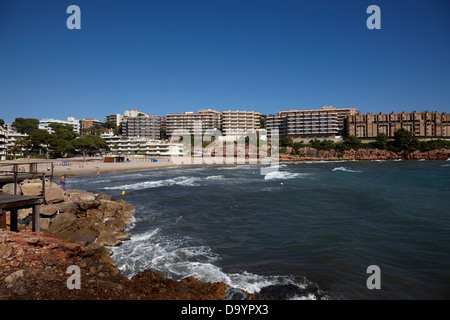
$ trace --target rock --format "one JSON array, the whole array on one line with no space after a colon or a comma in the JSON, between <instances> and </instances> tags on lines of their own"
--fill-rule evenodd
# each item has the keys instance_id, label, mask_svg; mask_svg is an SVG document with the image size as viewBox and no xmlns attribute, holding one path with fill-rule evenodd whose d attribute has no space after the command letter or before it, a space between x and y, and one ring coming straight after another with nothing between
<instances>
[{"instance_id":1,"label":"rock","mask_svg":"<svg viewBox=\"0 0 450 320\"><path fill-rule=\"evenodd\" d=\"M32 208L25 208L23 209L19 209L18 212L18 219L19 221L23 219L25 219L32 214Z\"/></svg>"},{"instance_id":2,"label":"rock","mask_svg":"<svg viewBox=\"0 0 450 320\"><path fill-rule=\"evenodd\" d=\"M125 229L126 225L124 221L117 219L113 218L109 218L105 223L105 226L110 228L114 231L121 231Z\"/></svg>"},{"instance_id":3,"label":"rock","mask_svg":"<svg viewBox=\"0 0 450 320\"><path fill-rule=\"evenodd\" d=\"M128 233L124 232L117 232L113 234L116 238L122 241L130 240L130 235Z\"/></svg>"},{"instance_id":4,"label":"rock","mask_svg":"<svg viewBox=\"0 0 450 320\"><path fill-rule=\"evenodd\" d=\"M122 199L118 200L117 202L121 204L122 206L121 210L128 211L132 211L133 209L133 207L128 203Z\"/></svg>"},{"instance_id":5,"label":"rock","mask_svg":"<svg viewBox=\"0 0 450 320\"><path fill-rule=\"evenodd\" d=\"M41 205L40 208L40 216L43 217L49 217L54 215L58 210L54 205L50 204L45 204L47 205Z\"/></svg>"},{"instance_id":6,"label":"rock","mask_svg":"<svg viewBox=\"0 0 450 320\"><path fill-rule=\"evenodd\" d=\"M78 205L80 209L85 211L89 209L95 209L99 207L100 205L100 201L98 200L93 200L89 201L82 201L78 203Z\"/></svg>"},{"instance_id":7,"label":"rock","mask_svg":"<svg viewBox=\"0 0 450 320\"><path fill-rule=\"evenodd\" d=\"M24 184L21 186L22 190L22 194L26 196L38 196L42 195L42 182L40 183L33 183L29 182L31 183Z\"/></svg>"},{"instance_id":8,"label":"rock","mask_svg":"<svg viewBox=\"0 0 450 320\"><path fill-rule=\"evenodd\" d=\"M4 279L5 285L9 288L15 286L16 282L21 280L24 276L25 270L19 270L15 272L14 272L8 276Z\"/></svg>"},{"instance_id":9,"label":"rock","mask_svg":"<svg viewBox=\"0 0 450 320\"><path fill-rule=\"evenodd\" d=\"M2 188L2 192L6 194L14 195L14 183L6 183ZM19 195L20 195L22 191L20 184L16 184L16 194Z\"/></svg>"},{"instance_id":10,"label":"rock","mask_svg":"<svg viewBox=\"0 0 450 320\"><path fill-rule=\"evenodd\" d=\"M76 231L71 240L72 241L77 243L83 246L85 246L95 241L97 237L97 233L90 229L86 228L81 230Z\"/></svg>"},{"instance_id":11,"label":"rock","mask_svg":"<svg viewBox=\"0 0 450 320\"><path fill-rule=\"evenodd\" d=\"M122 220L128 226L130 226L132 224L133 220L133 215L130 211L126 211L120 210L116 212L116 218Z\"/></svg>"},{"instance_id":12,"label":"rock","mask_svg":"<svg viewBox=\"0 0 450 320\"><path fill-rule=\"evenodd\" d=\"M286 300L291 299L295 297L308 296L309 292L306 290L292 284L287 284L285 285L270 285L262 288L258 294L262 299L267 300Z\"/></svg>"},{"instance_id":13,"label":"rock","mask_svg":"<svg viewBox=\"0 0 450 320\"><path fill-rule=\"evenodd\" d=\"M59 234L63 232L63 231L67 231L76 227L77 223L77 218L75 214L69 213L60 213L53 219L52 220L48 228L48 232L52 233L53 234Z\"/></svg>"},{"instance_id":14,"label":"rock","mask_svg":"<svg viewBox=\"0 0 450 320\"><path fill-rule=\"evenodd\" d=\"M113 234L107 232L104 232L100 233L97 239L96 243L100 245L107 246L117 246L121 244L121 241L114 236Z\"/></svg>"},{"instance_id":15,"label":"rock","mask_svg":"<svg viewBox=\"0 0 450 320\"><path fill-rule=\"evenodd\" d=\"M60 212L73 213L77 213L78 211L78 204L72 201L64 201L64 202L53 204L54 208Z\"/></svg>"},{"instance_id":16,"label":"rock","mask_svg":"<svg viewBox=\"0 0 450 320\"><path fill-rule=\"evenodd\" d=\"M53 183L49 186L46 186L45 191L45 199L47 203L55 203L64 201L64 192L60 187Z\"/></svg>"},{"instance_id":17,"label":"rock","mask_svg":"<svg viewBox=\"0 0 450 320\"><path fill-rule=\"evenodd\" d=\"M71 189L73 190L67 190L66 193L68 199L74 202L88 201L92 201L96 198L95 194L87 191L81 190Z\"/></svg>"},{"instance_id":18,"label":"rock","mask_svg":"<svg viewBox=\"0 0 450 320\"><path fill-rule=\"evenodd\" d=\"M110 195L105 193L101 193L96 196L96 200L101 200L99 199L114 201L115 199Z\"/></svg>"},{"instance_id":19,"label":"rock","mask_svg":"<svg viewBox=\"0 0 450 320\"><path fill-rule=\"evenodd\" d=\"M42 216L39 220L39 224L40 230L45 231L47 231L51 221L51 219L47 218L42 218Z\"/></svg>"},{"instance_id":20,"label":"rock","mask_svg":"<svg viewBox=\"0 0 450 320\"><path fill-rule=\"evenodd\" d=\"M100 206L98 207L100 210L107 211L112 211L114 212L123 208L123 204L118 201L114 201L102 199L98 200L101 202Z\"/></svg>"},{"instance_id":21,"label":"rock","mask_svg":"<svg viewBox=\"0 0 450 320\"><path fill-rule=\"evenodd\" d=\"M105 213L101 210L97 209L87 209L86 214L85 216L87 217L100 219L101 221L103 218L103 214Z\"/></svg>"}]
</instances>

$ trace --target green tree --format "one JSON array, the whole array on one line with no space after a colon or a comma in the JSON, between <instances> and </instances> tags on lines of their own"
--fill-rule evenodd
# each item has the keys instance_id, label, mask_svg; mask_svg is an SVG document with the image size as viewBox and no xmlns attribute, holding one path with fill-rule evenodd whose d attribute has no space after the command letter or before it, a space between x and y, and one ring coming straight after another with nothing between
<instances>
[{"instance_id":1,"label":"green tree","mask_svg":"<svg viewBox=\"0 0 450 320\"><path fill-rule=\"evenodd\" d=\"M104 139L97 136L84 136L86 137L82 137L75 139L74 139L72 143L75 150L79 152L83 155L83 160L85 160L86 155L89 154L94 154L98 152L104 153L102 152L108 149L108 145Z\"/></svg>"},{"instance_id":2,"label":"green tree","mask_svg":"<svg viewBox=\"0 0 450 320\"><path fill-rule=\"evenodd\" d=\"M345 137L343 140L342 145L345 150L352 150L350 149L356 150L361 149L365 147L365 145L363 144L361 139L355 136L350 135L350 136Z\"/></svg>"},{"instance_id":3,"label":"green tree","mask_svg":"<svg viewBox=\"0 0 450 320\"><path fill-rule=\"evenodd\" d=\"M416 137L415 138L411 132L403 128L397 130L394 134L394 140L393 145L400 150L407 152L418 150L420 143L419 145L419 141Z\"/></svg>"},{"instance_id":4,"label":"green tree","mask_svg":"<svg viewBox=\"0 0 450 320\"><path fill-rule=\"evenodd\" d=\"M40 129L35 129L30 133L29 138L32 146L35 148L39 149L39 154L42 155L42 151L45 150L43 149L48 150L48 146L51 140L51 136L46 130Z\"/></svg>"},{"instance_id":5,"label":"green tree","mask_svg":"<svg viewBox=\"0 0 450 320\"><path fill-rule=\"evenodd\" d=\"M34 130L38 129L39 120L32 118L16 118L12 125L17 131L23 134L31 134Z\"/></svg>"},{"instance_id":6,"label":"green tree","mask_svg":"<svg viewBox=\"0 0 450 320\"><path fill-rule=\"evenodd\" d=\"M280 147L292 147L292 146L294 142L292 137L290 136L286 136L282 137L279 141L280 145Z\"/></svg>"},{"instance_id":7,"label":"green tree","mask_svg":"<svg viewBox=\"0 0 450 320\"><path fill-rule=\"evenodd\" d=\"M389 139L387 135L383 133L379 133L376 138L374 143L373 144L374 147L378 149L385 150L387 149L389 141Z\"/></svg>"}]
</instances>

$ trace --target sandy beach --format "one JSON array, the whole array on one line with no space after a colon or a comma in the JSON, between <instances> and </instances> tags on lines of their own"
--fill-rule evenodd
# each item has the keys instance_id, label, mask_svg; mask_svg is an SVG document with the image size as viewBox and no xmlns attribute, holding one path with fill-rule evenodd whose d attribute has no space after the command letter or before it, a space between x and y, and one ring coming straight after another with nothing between
<instances>
[{"instance_id":1,"label":"sandy beach","mask_svg":"<svg viewBox=\"0 0 450 320\"><path fill-rule=\"evenodd\" d=\"M107 172L130 171L151 170L174 167L187 166L193 166L210 165L213 163L205 163L204 158L183 157L159 157L145 158L129 156L127 161L115 163L105 163L101 157L88 157L83 161L81 157L75 158L53 159L20 159L0 162L0 170L12 170L12 164L17 164L20 172L24 171L29 171L29 163L32 162L38 163L37 167L37 171L42 173L46 171L49 175L51 171L51 163L53 163L53 173L54 177L58 177L64 174L68 176L91 174L96 175L98 170L100 175ZM224 158L222 165L230 165L243 164L245 163L226 163ZM152 158L157 161L151 161ZM248 164L248 160L244 161Z\"/></svg>"},{"instance_id":2,"label":"sandy beach","mask_svg":"<svg viewBox=\"0 0 450 320\"><path fill-rule=\"evenodd\" d=\"M152 161L147 158L137 158L129 157L129 161L114 163L104 163L103 159L99 157L94 158L88 158L84 161L80 158L48 159L19 159L11 161L4 161L0 162L1 170L10 170L13 163L19 165L19 171L28 171L29 165L26 163L33 162L38 162L38 172L47 172L50 174L51 163L53 163L53 170L54 176L60 176L65 174L69 176L88 174L96 174L98 168L99 173L122 171L148 170L179 166L181 165L173 163L171 157L151 157L158 161ZM183 166L188 166L191 164L180 164Z\"/></svg>"}]
</instances>

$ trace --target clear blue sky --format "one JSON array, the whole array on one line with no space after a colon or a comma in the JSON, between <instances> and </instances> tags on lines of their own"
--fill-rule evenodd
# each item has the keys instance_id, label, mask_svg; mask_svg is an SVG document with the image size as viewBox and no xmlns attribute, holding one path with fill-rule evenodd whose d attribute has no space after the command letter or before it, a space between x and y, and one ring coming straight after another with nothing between
<instances>
[{"instance_id":1,"label":"clear blue sky","mask_svg":"<svg viewBox=\"0 0 450 320\"><path fill-rule=\"evenodd\" d=\"M64 119L68 116L79 118L93 117L103 121L105 115L135 108L147 113L159 115L210 108L218 110L253 110L268 114L288 109L314 108L326 105L358 108L361 112L426 111L450 112L450 0L403 1L395 0L316 0L312 1L292 0L59 0L0 0L0 117L8 123L17 117L54 118ZM375 4L381 8L381 30L370 30L366 28L367 6ZM81 8L81 30L68 30L66 8L74 3Z\"/></svg>"}]
</instances>

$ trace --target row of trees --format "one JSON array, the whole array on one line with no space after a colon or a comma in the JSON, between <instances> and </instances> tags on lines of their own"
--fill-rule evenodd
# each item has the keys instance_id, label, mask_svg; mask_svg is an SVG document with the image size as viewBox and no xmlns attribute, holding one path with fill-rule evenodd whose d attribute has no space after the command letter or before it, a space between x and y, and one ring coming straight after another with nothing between
<instances>
[{"instance_id":1,"label":"row of trees","mask_svg":"<svg viewBox=\"0 0 450 320\"><path fill-rule=\"evenodd\" d=\"M17 118L12 124L18 132L29 135L20 139L10 151L10 153L15 154L20 153L21 150L38 151L39 155L47 155L51 154L55 157L63 157L69 154L82 154L84 158L88 154L93 154L102 153L108 149L108 145L104 139L98 136L92 135L83 136L79 137L73 130L73 126L54 123L48 125L55 131L50 134L45 130L38 128L39 120L30 118Z\"/></svg>"},{"instance_id":2,"label":"row of trees","mask_svg":"<svg viewBox=\"0 0 450 320\"><path fill-rule=\"evenodd\" d=\"M438 140L420 140L409 131L405 129L400 129L395 132L393 139L390 139L385 133L379 133L373 142L368 143L364 143L362 139L352 136L345 137L342 142L337 143L331 140L324 140L320 141L316 139L308 141L310 143L296 142L293 141L292 137L286 136L280 139L280 148L292 147L294 153L298 153L298 150L303 147L311 147L320 150L335 150L340 152L351 149L355 150L362 149L374 149L387 150L397 152L410 152L418 150L423 151L428 151L438 149L450 149L450 141Z\"/></svg>"}]
</instances>

